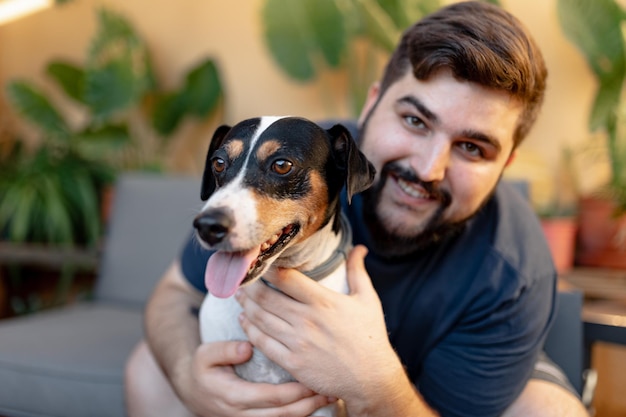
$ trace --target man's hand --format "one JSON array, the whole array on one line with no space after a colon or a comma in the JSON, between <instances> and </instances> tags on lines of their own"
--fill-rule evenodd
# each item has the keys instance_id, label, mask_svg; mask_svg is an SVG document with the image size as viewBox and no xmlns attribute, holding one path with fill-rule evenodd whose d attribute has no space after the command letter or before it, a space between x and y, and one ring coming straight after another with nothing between
<instances>
[{"instance_id":1,"label":"man's hand","mask_svg":"<svg viewBox=\"0 0 626 417\"><path fill-rule=\"evenodd\" d=\"M296 270L281 270L273 277L267 277L283 294L263 285L254 285L239 291L237 296L245 312L241 318L241 324L252 342L270 358L286 369L299 381L319 393L344 399L348 403L351 398L360 399L370 394L363 391L364 386L375 389L390 378L389 371L402 368L396 355L389 343L381 304L364 266L363 261L367 251L364 246L357 246L351 253L348 260L348 281L351 292L347 295L337 293L319 285Z\"/></svg>"},{"instance_id":2,"label":"man's hand","mask_svg":"<svg viewBox=\"0 0 626 417\"><path fill-rule=\"evenodd\" d=\"M180 369L176 376L177 389L187 407L197 415L214 417L247 416L285 416L302 417L329 403L328 398L316 394L299 383L290 383L278 385L247 382L235 374L232 365L242 363L248 360L252 353L251 345L246 342L217 342L202 345L198 348L192 360Z\"/></svg>"}]
</instances>

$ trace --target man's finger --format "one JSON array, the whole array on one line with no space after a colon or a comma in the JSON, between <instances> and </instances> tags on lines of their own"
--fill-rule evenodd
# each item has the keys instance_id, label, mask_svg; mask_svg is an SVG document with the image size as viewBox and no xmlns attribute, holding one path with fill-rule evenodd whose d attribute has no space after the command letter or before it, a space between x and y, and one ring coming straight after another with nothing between
<instances>
[{"instance_id":1,"label":"man's finger","mask_svg":"<svg viewBox=\"0 0 626 417\"><path fill-rule=\"evenodd\" d=\"M203 344L199 348L199 355L197 355L200 365L204 368L215 366L224 366L240 364L249 360L252 354L252 347L249 342L239 341L223 341Z\"/></svg>"},{"instance_id":2,"label":"man's finger","mask_svg":"<svg viewBox=\"0 0 626 417\"><path fill-rule=\"evenodd\" d=\"M357 245L349 252L347 260L347 277L350 290L350 294L360 293L364 291L373 291L373 287L369 276L366 270L364 261L369 249L362 245Z\"/></svg>"},{"instance_id":3,"label":"man's finger","mask_svg":"<svg viewBox=\"0 0 626 417\"><path fill-rule=\"evenodd\" d=\"M279 290L293 299L303 303L308 304L318 299L323 297L323 293L331 290L319 285L316 281L311 279L300 271L293 269L284 269L280 268L268 280Z\"/></svg>"}]
</instances>

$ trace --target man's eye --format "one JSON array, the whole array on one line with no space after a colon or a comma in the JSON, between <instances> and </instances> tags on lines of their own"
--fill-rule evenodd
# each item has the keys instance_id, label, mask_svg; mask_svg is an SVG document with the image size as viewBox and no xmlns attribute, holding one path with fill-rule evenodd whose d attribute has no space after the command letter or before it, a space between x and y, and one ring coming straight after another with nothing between
<instances>
[{"instance_id":1,"label":"man's eye","mask_svg":"<svg viewBox=\"0 0 626 417\"><path fill-rule=\"evenodd\" d=\"M483 156L483 152L481 148L475 144L471 142L464 142L459 145L463 150L466 153L472 156L477 157L481 157Z\"/></svg>"},{"instance_id":2,"label":"man's eye","mask_svg":"<svg viewBox=\"0 0 626 417\"><path fill-rule=\"evenodd\" d=\"M212 161L212 165L214 172L219 173L220 173L224 171L226 167L226 161L223 159L219 157L215 157Z\"/></svg>"},{"instance_id":3,"label":"man's eye","mask_svg":"<svg viewBox=\"0 0 626 417\"><path fill-rule=\"evenodd\" d=\"M287 160L281 159L274 161L271 168L274 172L280 175L285 175L289 173L292 169L293 165L293 163Z\"/></svg>"},{"instance_id":4,"label":"man's eye","mask_svg":"<svg viewBox=\"0 0 626 417\"><path fill-rule=\"evenodd\" d=\"M425 124L422 119L416 116L409 115L411 116L404 116L404 119L407 124L407 125L418 128L424 128Z\"/></svg>"}]
</instances>

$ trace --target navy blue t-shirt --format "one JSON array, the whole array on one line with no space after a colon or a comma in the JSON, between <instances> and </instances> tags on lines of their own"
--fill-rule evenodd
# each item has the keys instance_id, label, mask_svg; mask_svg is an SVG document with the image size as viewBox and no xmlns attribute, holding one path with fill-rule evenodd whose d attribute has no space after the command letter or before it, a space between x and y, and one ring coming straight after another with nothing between
<instances>
[{"instance_id":1,"label":"navy blue t-shirt","mask_svg":"<svg viewBox=\"0 0 626 417\"><path fill-rule=\"evenodd\" d=\"M520 394L530 376L552 319L556 292L556 273L537 218L524 198L508 184L501 183L486 205L469 222L461 234L442 242L436 246L404 258L391 260L377 256L371 249L366 259L366 267L383 305L390 340L406 368L410 378L426 401L443 416L498 416ZM184 275L199 290L204 291L204 270L209 254L191 241L183 252L181 262ZM344 203L344 208L353 228L354 243L368 245L370 239L362 217L362 199L357 194L349 207Z\"/></svg>"}]
</instances>

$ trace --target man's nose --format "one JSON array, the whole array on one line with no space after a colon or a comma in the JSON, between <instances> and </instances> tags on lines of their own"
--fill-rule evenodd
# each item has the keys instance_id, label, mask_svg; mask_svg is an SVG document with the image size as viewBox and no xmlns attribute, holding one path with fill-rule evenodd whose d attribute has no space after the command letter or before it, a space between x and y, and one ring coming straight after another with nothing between
<instances>
[{"instance_id":1,"label":"man's nose","mask_svg":"<svg viewBox=\"0 0 626 417\"><path fill-rule=\"evenodd\" d=\"M414 169L418 174L421 180L427 182L437 182L443 180L450 163L450 146L447 140L440 138L432 138L421 143L417 154L413 159L411 163Z\"/></svg>"}]
</instances>

